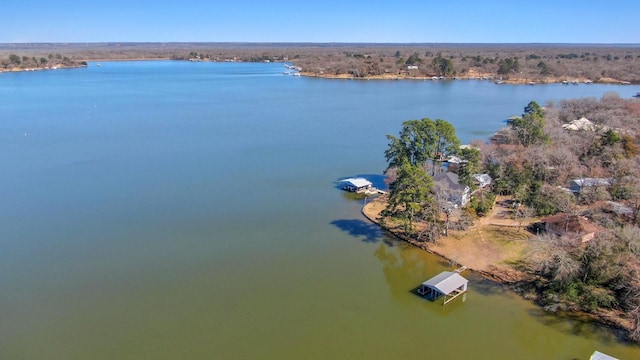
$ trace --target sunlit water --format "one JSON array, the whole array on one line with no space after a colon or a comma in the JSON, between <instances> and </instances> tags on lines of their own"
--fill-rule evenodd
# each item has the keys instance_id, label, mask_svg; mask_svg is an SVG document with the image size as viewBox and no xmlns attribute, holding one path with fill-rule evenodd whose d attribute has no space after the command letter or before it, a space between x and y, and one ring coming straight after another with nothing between
<instances>
[{"instance_id":1,"label":"sunlit water","mask_svg":"<svg viewBox=\"0 0 640 360\"><path fill-rule=\"evenodd\" d=\"M384 166L385 134L397 134L404 120L428 117L453 122L463 142L487 138L530 101L600 95L612 90L627 98L635 89L628 86L582 85L509 86L480 81L363 81L329 80L284 76L282 64L189 63L164 61L91 64L86 69L0 74L0 359L140 359L353 358L530 359L585 359L596 349L624 359L640 358L640 349L620 343L604 329L551 316L502 287L472 274L469 294L445 306L423 300L410 292L421 282L451 266L435 257L395 241L360 216L361 203L335 188L338 178L363 174L379 183Z\"/></svg>"}]
</instances>

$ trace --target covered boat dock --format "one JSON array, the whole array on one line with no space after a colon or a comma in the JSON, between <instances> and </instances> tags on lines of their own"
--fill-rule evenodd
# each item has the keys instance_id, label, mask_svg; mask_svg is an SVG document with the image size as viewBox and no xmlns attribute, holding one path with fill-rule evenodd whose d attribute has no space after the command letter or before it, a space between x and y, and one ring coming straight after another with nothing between
<instances>
[{"instance_id":1,"label":"covered boat dock","mask_svg":"<svg viewBox=\"0 0 640 360\"><path fill-rule=\"evenodd\" d=\"M342 189L347 191L352 192L360 193L365 192L373 188L373 184L365 178L349 178L342 181Z\"/></svg>"},{"instance_id":2,"label":"covered boat dock","mask_svg":"<svg viewBox=\"0 0 640 360\"><path fill-rule=\"evenodd\" d=\"M444 271L439 274L424 282L420 286L417 290L418 294L422 295L430 300L434 301L441 297L444 297L443 305L451 301L460 295L464 294L467 290L468 280L461 276L458 272Z\"/></svg>"},{"instance_id":3,"label":"covered boat dock","mask_svg":"<svg viewBox=\"0 0 640 360\"><path fill-rule=\"evenodd\" d=\"M618 358L616 358L607 354L597 351L593 351L595 352L591 355L590 360L618 360Z\"/></svg>"}]
</instances>

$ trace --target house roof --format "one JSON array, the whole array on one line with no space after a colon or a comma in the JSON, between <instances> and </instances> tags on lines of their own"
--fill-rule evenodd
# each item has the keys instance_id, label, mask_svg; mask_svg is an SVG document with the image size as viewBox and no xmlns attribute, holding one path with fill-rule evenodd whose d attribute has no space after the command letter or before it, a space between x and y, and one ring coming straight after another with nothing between
<instances>
[{"instance_id":1,"label":"house roof","mask_svg":"<svg viewBox=\"0 0 640 360\"><path fill-rule=\"evenodd\" d=\"M437 175L433 177L434 182L446 185L448 187L453 190L465 190L466 186L459 184L459 178L457 174L450 172L446 172Z\"/></svg>"},{"instance_id":2,"label":"house roof","mask_svg":"<svg viewBox=\"0 0 640 360\"><path fill-rule=\"evenodd\" d=\"M571 182L581 187L605 186L610 186L612 182L613 181L609 178L582 178L578 179L575 179L571 180Z\"/></svg>"},{"instance_id":3,"label":"house roof","mask_svg":"<svg viewBox=\"0 0 640 360\"><path fill-rule=\"evenodd\" d=\"M542 220L547 224L550 224L554 226L559 229L563 229L562 233L568 233L583 234L594 233L599 230L597 226L591 222L584 216L571 215L569 214L562 213L550 216Z\"/></svg>"},{"instance_id":4,"label":"house roof","mask_svg":"<svg viewBox=\"0 0 640 360\"><path fill-rule=\"evenodd\" d=\"M491 183L492 179L488 174L475 174L471 177L473 177L473 179L481 183L485 183L486 184Z\"/></svg>"},{"instance_id":5,"label":"house roof","mask_svg":"<svg viewBox=\"0 0 640 360\"><path fill-rule=\"evenodd\" d=\"M444 271L421 284L428 287L446 295L450 293L464 285L469 281L456 272Z\"/></svg>"},{"instance_id":6,"label":"house roof","mask_svg":"<svg viewBox=\"0 0 640 360\"><path fill-rule=\"evenodd\" d=\"M595 131L596 131L596 126L591 121L584 117L581 118L576 120L574 120L567 124L563 124L562 126L564 129L576 131L578 130Z\"/></svg>"},{"instance_id":7,"label":"house roof","mask_svg":"<svg viewBox=\"0 0 640 360\"><path fill-rule=\"evenodd\" d=\"M368 186L372 186L372 183L364 178L349 178L342 180L342 181L350 184L355 187L359 188Z\"/></svg>"},{"instance_id":8,"label":"house roof","mask_svg":"<svg viewBox=\"0 0 640 360\"><path fill-rule=\"evenodd\" d=\"M618 214L623 215L632 215L633 213L633 209L629 207L619 203L611 201L607 201L605 204L607 209Z\"/></svg>"}]
</instances>

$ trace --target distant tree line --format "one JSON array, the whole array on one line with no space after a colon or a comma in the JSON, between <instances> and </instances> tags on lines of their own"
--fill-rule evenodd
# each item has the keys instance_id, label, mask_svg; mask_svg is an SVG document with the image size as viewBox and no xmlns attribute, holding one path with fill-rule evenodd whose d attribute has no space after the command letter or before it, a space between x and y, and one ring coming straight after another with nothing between
<instances>
[{"instance_id":1,"label":"distant tree line","mask_svg":"<svg viewBox=\"0 0 640 360\"><path fill-rule=\"evenodd\" d=\"M607 45L594 46L584 45L519 45L463 44L459 45L423 44L328 44L302 43L296 44L266 43L115 43L111 44L49 44L0 46L0 59L9 66L15 59L9 60L10 54L16 54L18 49L24 54L19 56L21 67L25 56L31 66L38 63L50 53L61 54L74 61L138 59L163 59L215 61L244 61L248 62L289 61L302 68L304 72L320 76L342 76L364 77L379 76L426 77L436 76L455 77L492 77L524 82L559 81L563 80L620 81L640 83L640 47Z\"/></svg>"},{"instance_id":2,"label":"distant tree line","mask_svg":"<svg viewBox=\"0 0 640 360\"><path fill-rule=\"evenodd\" d=\"M55 54L51 53L46 56L42 56L38 57L34 56L21 56L11 53L4 59L0 58L0 66L5 69L10 69L17 68L22 69L35 68L33 69L55 66L63 66L67 67L71 66L86 65L86 61L74 61L67 57L57 53Z\"/></svg>"},{"instance_id":3,"label":"distant tree line","mask_svg":"<svg viewBox=\"0 0 640 360\"><path fill-rule=\"evenodd\" d=\"M433 76L458 77L487 77L518 80L522 82L569 81L577 80L604 81L625 81L640 84L640 47L595 47L573 48L534 46L529 47L505 46L434 47L419 50L413 47L394 48L390 47L375 47L336 51L329 49L319 49L312 55L305 52L295 62L308 72L318 75L352 75L363 77L387 75L392 76L412 76L429 77Z\"/></svg>"}]
</instances>

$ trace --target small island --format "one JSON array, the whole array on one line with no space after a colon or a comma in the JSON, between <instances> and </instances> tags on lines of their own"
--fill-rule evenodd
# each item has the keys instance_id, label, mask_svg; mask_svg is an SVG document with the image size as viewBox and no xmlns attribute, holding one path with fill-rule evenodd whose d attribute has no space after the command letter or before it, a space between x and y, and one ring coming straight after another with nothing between
<instances>
[{"instance_id":1,"label":"small island","mask_svg":"<svg viewBox=\"0 0 640 360\"><path fill-rule=\"evenodd\" d=\"M542 107L532 100L525 108L522 116L512 118L508 126L495 134L490 141L461 146L453 126L444 120L421 119L405 121L398 136L388 135L389 144L385 154L388 166L385 171L389 192L367 203L362 212L371 220L407 242L503 283L552 312L587 317L625 331L629 340L640 341L640 184L640 102L634 99L622 99L616 94L607 94L601 99L588 98L562 101Z\"/></svg>"}]
</instances>

